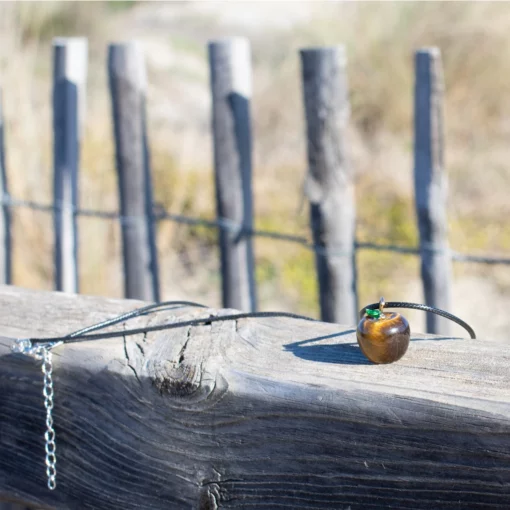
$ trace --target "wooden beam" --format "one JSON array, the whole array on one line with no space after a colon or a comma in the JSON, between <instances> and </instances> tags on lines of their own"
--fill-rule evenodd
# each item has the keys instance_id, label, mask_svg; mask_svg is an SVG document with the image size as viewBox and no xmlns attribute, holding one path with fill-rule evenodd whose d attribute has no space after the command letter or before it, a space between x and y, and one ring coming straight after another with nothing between
<instances>
[{"instance_id":1,"label":"wooden beam","mask_svg":"<svg viewBox=\"0 0 510 510\"><path fill-rule=\"evenodd\" d=\"M146 102L147 80L144 58L141 46L133 41L126 43L109 45L108 68L114 128L116 155L116 164L118 177L123 247L124 285L126 298L143 299L153 301L159 301L159 282L154 213L153 215L152 181L150 166L146 119Z\"/></svg>"},{"instance_id":2,"label":"wooden beam","mask_svg":"<svg viewBox=\"0 0 510 510\"><path fill-rule=\"evenodd\" d=\"M448 238L447 205L447 176L444 164L443 107L444 85L442 72L441 55L438 48L427 48L416 51L415 60L416 79L415 84L415 163L414 170L415 198L420 236L421 270L425 301L427 305L451 311L452 264ZM427 314L427 332L446 335L450 333L452 323L434 314Z\"/></svg>"},{"instance_id":3,"label":"wooden beam","mask_svg":"<svg viewBox=\"0 0 510 510\"><path fill-rule=\"evenodd\" d=\"M288 319L247 319L119 339L60 346L54 350L58 485L56 492L47 491L43 459L44 416L40 364L10 351L12 337L63 334L139 305L135 302L29 291L0 286L0 409L0 497L47 508L156 509L278 508L293 509L510 509L510 367L507 343L415 335L407 355L392 365L372 365L360 354L353 331L337 325ZM176 321L223 311L179 308L135 320L136 325Z\"/></svg>"},{"instance_id":4,"label":"wooden beam","mask_svg":"<svg viewBox=\"0 0 510 510\"><path fill-rule=\"evenodd\" d=\"M54 202L55 208L54 217L55 239L55 289L76 294L79 290L77 213L79 194L78 190L79 174L80 144L85 106L85 85L87 69L87 38L56 38L53 42L53 92L54 172Z\"/></svg>"},{"instance_id":5,"label":"wooden beam","mask_svg":"<svg viewBox=\"0 0 510 510\"><path fill-rule=\"evenodd\" d=\"M319 300L322 320L347 324L356 324L358 319L357 310L355 255L355 210L353 174L348 154L346 135L350 112L346 67L346 56L344 47L301 49L302 76L307 132L308 172L305 188L310 203L310 222L316 253L315 257L319 286Z\"/></svg>"},{"instance_id":6,"label":"wooden beam","mask_svg":"<svg viewBox=\"0 0 510 510\"><path fill-rule=\"evenodd\" d=\"M251 95L251 58L249 41L244 38L229 38L209 43L209 58L212 99L212 119L217 215L222 227L219 231L222 281L222 302L224 307L252 311L256 309L256 298L253 241L251 234L253 227L252 156L250 105Z\"/></svg>"}]
</instances>

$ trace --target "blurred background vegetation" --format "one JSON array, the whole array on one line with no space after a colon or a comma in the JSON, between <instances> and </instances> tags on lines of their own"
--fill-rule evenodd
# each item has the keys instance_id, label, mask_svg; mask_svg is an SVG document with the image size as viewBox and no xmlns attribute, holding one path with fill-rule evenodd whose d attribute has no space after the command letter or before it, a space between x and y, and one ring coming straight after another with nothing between
<instances>
[{"instance_id":1,"label":"blurred background vegetation","mask_svg":"<svg viewBox=\"0 0 510 510\"><path fill-rule=\"evenodd\" d=\"M308 235L308 208L301 189L307 165L298 50L305 46L346 44L352 113L349 145L356 176L358 240L413 245L417 243L412 181L413 153L413 51L422 46L437 46L442 50L446 88L446 164L449 176L449 213L451 246L454 250L472 253L509 254L510 246L509 212L510 168L510 12L505 3L396 2L392 3L244 2L4 2L0 3L0 86L3 90L6 125L7 168L13 196L50 203L52 198L51 121L51 41L54 36L86 36L89 40L89 68L87 90L87 113L80 180L81 207L112 210L118 207L106 62L107 42L131 39L140 39L145 51L149 78L148 107L149 132L156 199L172 212L209 217L214 215L209 91L206 44L212 38L234 35L248 36L252 42L253 69L254 178L256 227ZM162 297L195 299L213 306L220 306L218 260L215 231L163 222L158 228ZM255 240L260 308L290 310L317 316L318 308L313 255L304 248L274 240ZM499 336L510 323L505 309L510 305L510 269L459 263L455 264L454 311L467 319L485 336ZM80 280L83 293L122 297L122 279L119 226L113 221L80 217ZM52 222L48 214L17 210L14 215L14 284L36 288L52 288ZM374 302L381 295L393 300L423 300L417 257L364 251L358 257L360 303ZM412 321L423 329L423 316Z\"/></svg>"}]
</instances>

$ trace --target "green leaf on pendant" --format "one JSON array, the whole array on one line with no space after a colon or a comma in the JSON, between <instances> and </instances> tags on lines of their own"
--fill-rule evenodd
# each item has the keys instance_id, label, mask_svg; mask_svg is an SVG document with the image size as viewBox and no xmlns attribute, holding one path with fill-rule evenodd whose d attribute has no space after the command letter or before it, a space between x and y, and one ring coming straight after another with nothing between
<instances>
[{"instance_id":1,"label":"green leaf on pendant","mask_svg":"<svg viewBox=\"0 0 510 510\"><path fill-rule=\"evenodd\" d=\"M381 311L378 309L366 309L366 315L370 317L375 319L379 319L381 315Z\"/></svg>"}]
</instances>

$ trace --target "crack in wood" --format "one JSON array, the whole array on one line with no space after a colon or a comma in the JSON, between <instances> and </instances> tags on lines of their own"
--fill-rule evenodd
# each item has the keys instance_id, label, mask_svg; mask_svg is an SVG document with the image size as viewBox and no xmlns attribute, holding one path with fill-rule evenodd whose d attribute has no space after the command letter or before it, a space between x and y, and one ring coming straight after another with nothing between
<instances>
[{"instance_id":1,"label":"crack in wood","mask_svg":"<svg viewBox=\"0 0 510 510\"><path fill-rule=\"evenodd\" d=\"M185 351L191 337L191 327L188 327L186 331L186 339L179 353L178 360L178 364L181 364L184 360L185 356L184 355Z\"/></svg>"},{"instance_id":2,"label":"crack in wood","mask_svg":"<svg viewBox=\"0 0 510 510\"><path fill-rule=\"evenodd\" d=\"M215 482L209 482L204 484L202 489L199 494L199 499L198 510L216 510L219 508L219 504L221 500L220 491L220 486Z\"/></svg>"},{"instance_id":3,"label":"crack in wood","mask_svg":"<svg viewBox=\"0 0 510 510\"><path fill-rule=\"evenodd\" d=\"M124 353L126 361L126 365L131 369L137 381L141 387L142 383L138 375L136 368L131 364L130 357L128 352L127 343L127 339L125 335L121 338L123 338ZM124 323L123 327L125 331L126 325Z\"/></svg>"}]
</instances>

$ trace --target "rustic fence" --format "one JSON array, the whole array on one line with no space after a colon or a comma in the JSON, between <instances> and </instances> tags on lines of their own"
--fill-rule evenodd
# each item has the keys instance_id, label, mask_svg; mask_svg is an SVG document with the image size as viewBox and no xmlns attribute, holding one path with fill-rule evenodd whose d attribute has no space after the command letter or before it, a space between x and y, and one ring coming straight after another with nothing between
<instances>
[{"instance_id":1,"label":"rustic fence","mask_svg":"<svg viewBox=\"0 0 510 510\"><path fill-rule=\"evenodd\" d=\"M48 205L16 199L9 194L4 154L2 113L0 104L0 193L2 198L0 220L0 283L11 283L11 234L10 211L11 207L27 207L52 213L54 217L54 242L55 288L68 292L79 292L77 215L119 219L122 229L125 297L159 301L158 267L155 232L159 221L168 220L211 227L219 230L223 306L253 311L257 308L253 238L257 236L302 244L315 252L322 320L350 324L356 320L356 252L360 249L382 250L420 255L425 304L451 309L451 261L466 261L490 264L510 264L510 258L483 257L456 253L448 247L446 209L446 175L443 158L443 83L440 52L435 48L418 50L415 57L415 145L414 183L420 242L418 247L398 246L356 242L354 184L345 133L349 120L349 108L346 54L343 47L305 49L300 51L308 154L306 193L310 203L311 239L278 232L261 231L255 228L252 192L252 137L250 124L251 72L249 42L241 37L212 42L209 46L217 217L213 219L194 218L163 211L153 203L145 101L147 83L143 54L137 43L113 44L109 47L108 68L114 127L120 206L120 212L84 210L80 208L78 182L81 127L84 115L87 56L87 40L78 38L54 40L53 126L54 132L54 204ZM447 333L447 324L430 315L427 323L428 331Z\"/></svg>"}]
</instances>

